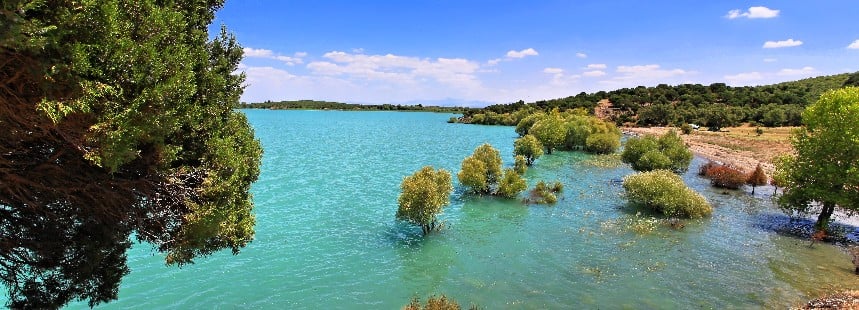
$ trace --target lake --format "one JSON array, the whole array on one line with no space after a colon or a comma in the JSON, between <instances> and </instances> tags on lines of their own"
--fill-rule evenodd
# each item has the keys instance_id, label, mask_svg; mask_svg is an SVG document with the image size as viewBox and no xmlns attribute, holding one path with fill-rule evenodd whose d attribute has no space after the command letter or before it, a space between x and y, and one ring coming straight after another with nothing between
<instances>
[{"instance_id":1,"label":"lake","mask_svg":"<svg viewBox=\"0 0 859 310\"><path fill-rule=\"evenodd\" d=\"M590 154L563 152L541 157L525 175L531 188L538 180L560 181L566 186L556 206L524 205L520 201L468 196L457 187L442 217L446 228L423 238L418 228L394 220L401 179L427 164L456 173L462 160L485 141L500 149L506 167L512 165L512 148L516 134L512 127L446 124L450 114L386 112L292 111L244 110L264 147L262 173L252 189L257 219L255 240L236 257L225 251L180 268L164 266L163 257L146 244L137 244L129 253L130 276L124 277L118 300L97 308L136 309L168 308L187 309L227 308L314 309L399 309L413 297L444 293L466 306L474 303L485 309L653 308L783 308L816 296L827 287L859 287L849 256L836 247L822 243L809 248L808 241L777 234L774 229L789 220L770 202L771 187L758 188L756 197L742 191L716 190L694 173L704 161L697 157L683 179L715 205L713 217L688 222L680 231L660 224L652 233L641 234L627 229L625 223L649 217L626 205L618 180L633 172L627 167L601 168L588 163ZM75 303L69 308L86 308L86 303Z\"/></svg>"}]
</instances>

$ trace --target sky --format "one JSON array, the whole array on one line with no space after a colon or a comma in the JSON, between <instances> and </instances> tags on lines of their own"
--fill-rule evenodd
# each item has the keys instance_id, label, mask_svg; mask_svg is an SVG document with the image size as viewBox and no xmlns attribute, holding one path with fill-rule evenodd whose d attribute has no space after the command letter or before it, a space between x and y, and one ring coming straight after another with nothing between
<instances>
[{"instance_id":1,"label":"sky","mask_svg":"<svg viewBox=\"0 0 859 310\"><path fill-rule=\"evenodd\" d=\"M817 76L859 71L859 0L805 0L758 2L735 1L583 1L562 0L508 1L426 0L392 1L327 1L227 0L211 27L212 34L223 24L236 35L246 54L238 69L247 75L243 102L253 102L308 99L371 104L385 103L481 106L492 104L560 98L584 92L608 91L625 87L724 82L732 86L762 85Z\"/></svg>"}]
</instances>

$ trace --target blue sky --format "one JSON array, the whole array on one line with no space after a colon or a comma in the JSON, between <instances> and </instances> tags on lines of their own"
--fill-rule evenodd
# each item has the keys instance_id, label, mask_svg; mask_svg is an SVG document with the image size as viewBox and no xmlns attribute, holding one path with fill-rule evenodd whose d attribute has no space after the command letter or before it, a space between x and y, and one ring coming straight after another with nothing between
<instances>
[{"instance_id":1,"label":"blue sky","mask_svg":"<svg viewBox=\"0 0 859 310\"><path fill-rule=\"evenodd\" d=\"M823 75L859 71L859 0L746 2L742 1L428 1L298 1L228 0L217 16L213 30L225 23L246 50L240 69L247 74L247 86L242 101L314 99L358 103L416 103L478 105L557 98L575 94L643 85L726 82L730 85L759 85Z\"/></svg>"}]
</instances>

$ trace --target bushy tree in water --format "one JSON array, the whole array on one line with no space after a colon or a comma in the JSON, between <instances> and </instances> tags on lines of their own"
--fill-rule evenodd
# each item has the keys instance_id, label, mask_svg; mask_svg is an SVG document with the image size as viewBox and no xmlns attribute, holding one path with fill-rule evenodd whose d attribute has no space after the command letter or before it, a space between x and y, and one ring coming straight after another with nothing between
<instances>
[{"instance_id":1,"label":"bushy tree in water","mask_svg":"<svg viewBox=\"0 0 859 310\"><path fill-rule=\"evenodd\" d=\"M255 220L249 187L259 174L261 148L244 116L232 110L242 92L244 75L235 73L243 50L225 30L211 42L207 29L222 1L122 1L8 0L0 6L0 136L0 277L8 291L8 306L15 308L58 308L73 300L87 301L91 306L116 299L120 281L129 271L125 259L133 235L166 254L167 264L184 264L222 249L230 249L235 253L253 239Z\"/></svg>"},{"instance_id":2,"label":"bushy tree in water","mask_svg":"<svg viewBox=\"0 0 859 310\"><path fill-rule=\"evenodd\" d=\"M631 203L644 206L669 216L675 216L693 218L698 218L712 214L712 208L705 198L686 186L681 178L668 170L655 170L633 174L624 178L623 185L627 198Z\"/></svg>"},{"instance_id":3,"label":"bushy tree in water","mask_svg":"<svg viewBox=\"0 0 859 310\"><path fill-rule=\"evenodd\" d=\"M628 138L621 156L622 161L631 165L634 170L639 171L648 171L662 169L670 170L676 173L680 173L687 170L692 158L692 154L678 135L672 130L659 137L648 135L642 138Z\"/></svg>"},{"instance_id":4,"label":"bushy tree in water","mask_svg":"<svg viewBox=\"0 0 859 310\"><path fill-rule=\"evenodd\" d=\"M396 215L398 219L407 221L420 226L424 235L438 228L437 215L441 214L444 208L449 202L449 197L452 191L452 181L451 174L447 171L443 169L436 170L429 166L425 166L420 170L409 176L405 177L401 185L401 193L398 199L398 209Z\"/></svg>"},{"instance_id":5,"label":"bushy tree in water","mask_svg":"<svg viewBox=\"0 0 859 310\"><path fill-rule=\"evenodd\" d=\"M502 172L502 162L500 152L489 144L485 143L474 150L476 151L462 162L461 170L457 175L459 182L474 192L486 194L490 193L493 185L497 184Z\"/></svg>"},{"instance_id":6,"label":"bushy tree in water","mask_svg":"<svg viewBox=\"0 0 859 310\"><path fill-rule=\"evenodd\" d=\"M762 167L760 163L758 163L754 171L748 176L746 180L746 184L752 186L752 194L754 194L756 186L760 186L768 184L768 178Z\"/></svg>"},{"instance_id":7,"label":"bushy tree in water","mask_svg":"<svg viewBox=\"0 0 859 310\"><path fill-rule=\"evenodd\" d=\"M819 212L815 227L821 231L826 231L832 215L837 207L851 212L859 210L859 156L859 87L847 87L824 93L817 102L809 106L802 115L804 127L794 132L792 142L797 156L781 158L777 163L777 170L774 177L784 189L784 193L778 200L780 205L787 210L805 212Z\"/></svg>"},{"instance_id":8,"label":"bushy tree in water","mask_svg":"<svg viewBox=\"0 0 859 310\"><path fill-rule=\"evenodd\" d=\"M533 165L534 161L540 157L543 153L543 147L542 145L535 136L528 134L523 137L519 138L514 141L514 155L519 155L524 156L527 166Z\"/></svg>"},{"instance_id":9,"label":"bushy tree in water","mask_svg":"<svg viewBox=\"0 0 859 310\"><path fill-rule=\"evenodd\" d=\"M534 135L546 149L546 154L551 154L555 149L564 144L564 142L566 135L566 128L563 120L560 116L558 111L555 110L549 115L538 120L530 129L527 133Z\"/></svg>"},{"instance_id":10,"label":"bushy tree in water","mask_svg":"<svg viewBox=\"0 0 859 310\"><path fill-rule=\"evenodd\" d=\"M463 160L461 168L457 176L460 183L474 193L495 195L512 198L524 189L524 181L518 173L512 169L508 169L502 173L502 163L499 151L487 143L476 148L473 154Z\"/></svg>"}]
</instances>

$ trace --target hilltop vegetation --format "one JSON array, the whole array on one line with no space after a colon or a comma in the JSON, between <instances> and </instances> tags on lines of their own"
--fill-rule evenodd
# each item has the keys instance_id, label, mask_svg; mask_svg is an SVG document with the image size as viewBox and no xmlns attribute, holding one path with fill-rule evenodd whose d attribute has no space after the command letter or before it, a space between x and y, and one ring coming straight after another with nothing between
<instances>
[{"instance_id":1,"label":"hilltop vegetation","mask_svg":"<svg viewBox=\"0 0 859 310\"><path fill-rule=\"evenodd\" d=\"M804 107L816 101L823 92L859 82L859 72L811 78L771 85L732 87L720 82L708 85L694 84L684 84L673 86L662 84L652 87L624 88L608 92L582 93L569 97L526 103L522 101L506 104L491 105L479 110L467 110L459 121L465 123L492 125L515 125L530 114L555 109L564 110L580 108L597 114L620 125L656 126L695 123L715 129L737 125L744 122L750 122L770 127L781 126L798 126L801 122L801 113Z\"/></svg>"},{"instance_id":2,"label":"hilltop vegetation","mask_svg":"<svg viewBox=\"0 0 859 310\"><path fill-rule=\"evenodd\" d=\"M275 102L271 101L267 101L260 103L242 103L236 106L238 108L262 109L285 110L291 109L296 110L348 110L371 111L415 111L438 112L448 112L463 113L471 108L457 107L425 106L421 104L413 105L394 105L390 104L370 105L355 104L325 101L307 100L297 100L295 101L281 101Z\"/></svg>"}]
</instances>

